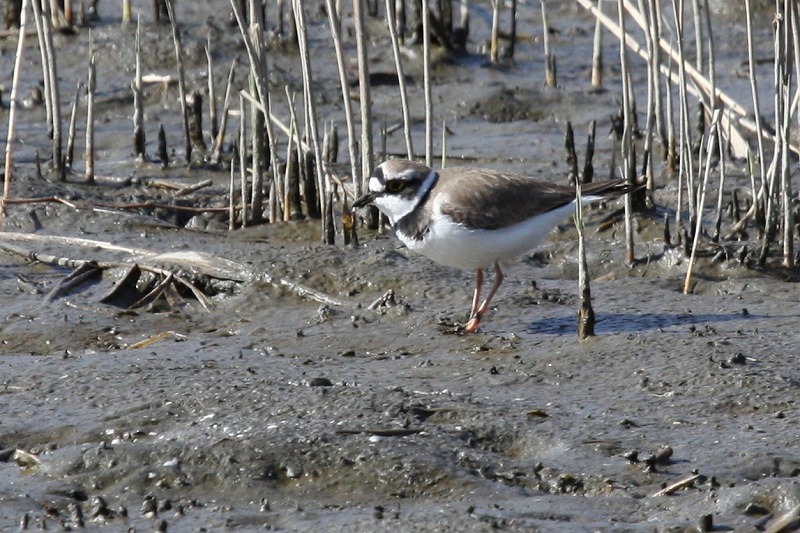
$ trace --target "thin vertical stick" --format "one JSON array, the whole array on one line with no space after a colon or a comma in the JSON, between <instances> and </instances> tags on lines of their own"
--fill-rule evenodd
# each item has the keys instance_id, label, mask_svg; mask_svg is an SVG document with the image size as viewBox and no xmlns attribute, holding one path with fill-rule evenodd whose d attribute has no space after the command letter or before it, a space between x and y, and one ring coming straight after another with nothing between
<instances>
[{"instance_id":1,"label":"thin vertical stick","mask_svg":"<svg viewBox=\"0 0 800 533\"><path fill-rule=\"evenodd\" d=\"M392 7L393 0L386 0L386 17L391 40L396 70L401 101L404 127L404 133L408 159L412 160L414 156L413 146L411 134L411 126L409 114L409 107L407 99L407 91L404 74L402 66L399 43L395 21L395 11Z\"/></svg>"},{"instance_id":2,"label":"thin vertical stick","mask_svg":"<svg viewBox=\"0 0 800 533\"><path fill-rule=\"evenodd\" d=\"M695 226L692 246L683 289L683 294L689 294L693 291L691 285L693 268L695 261L697 248L702 232L702 212L705 201L707 187L711 166L711 161L718 142L716 136L720 135L719 129L720 111L716 109L712 117L712 122L709 133L706 140L706 162L703 180L700 186L696 222Z\"/></svg>"},{"instance_id":3,"label":"thin vertical stick","mask_svg":"<svg viewBox=\"0 0 800 533\"><path fill-rule=\"evenodd\" d=\"M423 40L423 71L424 85L425 107L425 160L428 167L432 167L433 147L432 133L433 129L432 122L432 106L433 108L432 97L431 64L430 35L430 9L428 0L422 0L422 18Z\"/></svg>"},{"instance_id":4,"label":"thin vertical stick","mask_svg":"<svg viewBox=\"0 0 800 533\"><path fill-rule=\"evenodd\" d=\"M759 177L760 190L757 194L753 183L751 181L751 194L754 207L758 213L760 203L757 198L763 194L766 181L765 152L763 137L763 128L761 120L761 110L759 98L757 76L756 78L754 52L751 4L752 0L745 0L747 32L748 56L748 60L749 76L751 88L751 94L753 101L754 117L756 128L756 134L758 151Z\"/></svg>"},{"instance_id":5,"label":"thin vertical stick","mask_svg":"<svg viewBox=\"0 0 800 533\"><path fill-rule=\"evenodd\" d=\"M695 65L698 71L702 72L704 60L704 55L703 46L704 42L703 35L703 28L700 10L699 0L692 0L693 17L694 21L695 41L696 52Z\"/></svg>"},{"instance_id":6,"label":"thin vertical stick","mask_svg":"<svg viewBox=\"0 0 800 533\"><path fill-rule=\"evenodd\" d=\"M596 89L602 88L603 82L603 69L602 46L602 25L599 18L596 18L593 42L592 66L591 81L592 86ZM598 11L602 12L603 4L603 0L598 0L597 7Z\"/></svg>"},{"instance_id":7,"label":"thin vertical stick","mask_svg":"<svg viewBox=\"0 0 800 533\"><path fill-rule=\"evenodd\" d=\"M51 100L52 118L52 129L53 133L52 142L52 168L56 170L60 176L64 176L62 171L63 167L62 152L62 132L60 112L60 98L56 58L56 53L52 35L53 29L50 4L44 3L43 19L42 23L44 32L47 60L47 66L50 79L50 92L48 96Z\"/></svg>"},{"instance_id":8,"label":"thin vertical stick","mask_svg":"<svg viewBox=\"0 0 800 533\"><path fill-rule=\"evenodd\" d=\"M510 27L508 37L509 42L504 56L513 59L515 51L515 46L517 27L517 0L511 0L510 5Z\"/></svg>"},{"instance_id":9,"label":"thin vertical stick","mask_svg":"<svg viewBox=\"0 0 800 533\"><path fill-rule=\"evenodd\" d=\"M236 227L236 220L235 197L235 169L236 165L232 160L230 168L229 195L229 230L234 230Z\"/></svg>"},{"instance_id":10,"label":"thin vertical stick","mask_svg":"<svg viewBox=\"0 0 800 533\"><path fill-rule=\"evenodd\" d=\"M716 85L715 51L710 11L708 0L703 0L702 10L704 11L704 20L708 37L708 73L707 77L710 85L710 98L709 113L713 114L713 111L718 107ZM698 56L702 55L698 49Z\"/></svg>"},{"instance_id":11,"label":"thin vertical stick","mask_svg":"<svg viewBox=\"0 0 800 533\"><path fill-rule=\"evenodd\" d=\"M441 168L445 168L447 161L447 128L446 121L443 121L442 126L442 139L441 143L442 147L441 158Z\"/></svg>"},{"instance_id":12,"label":"thin vertical stick","mask_svg":"<svg viewBox=\"0 0 800 533\"><path fill-rule=\"evenodd\" d=\"M333 0L326 0L327 9L332 38L335 50L346 123L348 140L348 150L355 197L360 197L363 190L362 186L363 181L358 174L358 149L349 90L346 66L342 49L340 30L340 22Z\"/></svg>"},{"instance_id":13,"label":"thin vertical stick","mask_svg":"<svg viewBox=\"0 0 800 533\"><path fill-rule=\"evenodd\" d=\"M86 135L85 158L85 178L87 183L94 183L95 176L94 171L94 101L96 86L96 78L95 55L91 38L90 40L90 55L87 88L87 116Z\"/></svg>"},{"instance_id":14,"label":"thin vertical stick","mask_svg":"<svg viewBox=\"0 0 800 533\"><path fill-rule=\"evenodd\" d=\"M353 14L356 37L356 43L358 64L359 90L361 125L361 186L364 191L372 173L373 167L372 153L373 149L370 88L365 24L364 17L364 0L353 0ZM368 210L367 226L375 230L378 226L378 210L371 206Z\"/></svg>"},{"instance_id":15,"label":"thin vertical stick","mask_svg":"<svg viewBox=\"0 0 800 533\"><path fill-rule=\"evenodd\" d=\"M593 120L591 124L591 129L589 134L587 137L587 141L585 153L584 165L581 177L582 184L587 184L592 182L594 173L593 160L595 148L596 130L596 120Z\"/></svg>"},{"instance_id":16,"label":"thin vertical stick","mask_svg":"<svg viewBox=\"0 0 800 533\"><path fill-rule=\"evenodd\" d=\"M145 152L146 140L143 122L144 120L141 63L140 34L140 20L137 16L137 25L135 41L135 75L132 87L134 99L134 112L133 116L134 134L134 153L136 157L142 160L145 158Z\"/></svg>"},{"instance_id":17,"label":"thin vertical stick","mask_svg":"<svg viewBox=\"0 0 800 533\"><path fill-rule=\"evenodd\" d=\"M578 264L579 268L578 277L578 281L580 297L580 305L578 313L577 326L578 338L582 340L594 335L595 317L591 302L591 292L585 246L583 209L581 185L579 180L575 180L575 186L576 192L575 223L578 234Z\"/></svg>"},{"instance_id":18,"label":"thin vertical stick","mask_svg":"<svg viewBox=\"0 0 800 533\"><path fill-rule=\"evenodd\" d=\"M173 0L164 0L166 4L172 31L173 42L176 56L178 75L179 96L183 119L183 124L185 139L185 147L186 161L187 165L191 162L192 146L189 129L189 113L186 100L186 90L180 30L175 16Z\"/></svg>"},{"instance_id":19,"label":"thin vertical stick","mask_svg":"<svg viewBox=\"0 0 800 533\"><path fill-rule=\"evenodd\" d=\"M672 85L668 79L665 80L666 104L666 127L667 143L665 152L668 169L672 172L676 170L677 157L676 150L675 127L673 108L673 98ZM679 186L677 192L676 222L680 222L681 198L682 190L680 186L680 181L682 178L679 173ZM668 62L669 79L672 77L673 65L671 55Z\"/></svg>"},{"instance_id":20,"label":"thin vertical stick","mask_svg":"<svg viewBox=\"0 0 800 533\"><path fill-rule=\"evenodd\" d=\"M169 164L169 157L168 153L166 136L164 128L162 123L160 122L157 136L158 138L158 150L159 160L161 163L161 168L166 169Z\"/></svg>"},{"instance_id":21,"label":"thin vertical stick","mask_svg":"<svg viewBox=\"0 0 800 533\"><path fill-rule=\"evenodd\" d=\"M15 58L10 99L10 103L8 129L6 137L3 193L3 197L0 201L0 229L2 229L3 224L6 213L6 200L10 199L11 191L13 154L13 146L16 136L16 120L17 98L24 46L27 18L27 7L30 0L22 0L21 12L19 22L19 33Z\"/></svg>"},{"instance_id":22,"label":"thin vertical stick","mask_svg":"<svg viewBox=\"0 0 800 533\"><path fill-rule=\"evenodd\" d=\"M723 199L726 171L726 166L723 147L725 140L723 135L717 134L718 146L718 151L720 155L719 164L719 179L717 205L715 228L712 237L712 242L718 242L721 230L722 215L723 209ZM735 189L734 191L734 198L735 196Z\"/></svg>"},{"instance_id":23,"label":"thin vertical stick","mask_svg":"<svg viewBox=\"0 0 800 533\"><path fill-rule=\"evenodd\" d=\"M131 19L131 0L123 0L122 5L122 24L126 24L130 23Z\"/></svg>"},{"instance_id":24,"label":"thin vertical stick","mask_svg":"<svg viewBox=\"0 0 800 533\"><path fill-rule=\"evenodd\" d=\"M233 80L235 71L236 59L233 59L231 63L227 79L226 89L223 104L221 123L217 134L214 139L212 160L218 164L221 159L221 154L222 146L224 142L229 115L229 111Z\"/></svg>"},{"instance_id":25,"label":"thin vertical stick","mask_svg":"<svg viewBox=\"0 0 800 533\"><path fill-rule=\"evenodd\" d=\"M81 90L83 86L82 82L77 82L75 96L71 107L71 111L68 132L68 137L66 155L66 159L65 161L67 166L72 167L74 152L74 146L76 133L78 104Z\"/></svg>"},{"instance_id":26,"label":"thin vertical stick","mask_svg":"<svg viewBox=\"0 0 800 533\"><path fill-rule=\"evenodd\" d=\"M651 71L652 86L655 108L655 127L660 139L665 158L669 158L669 141L665 124L664 107L661 84L659 73L661 69L662 58L661 49L659 45L661 38L661 9L659 0L647 0L648 8L649 31L652 48L648 65ZM665 78L665 83L670 86L669 78Z\"/></svg>"},{"instance_id":27,"label":"thin vertical stick","mask_svg":"<svg viewBox=\"0 0 800 533\"><path fill-rule=\"evenodd\" d=\"M288 104L290 116L290 125L288 149L286 159L286 180L285 193L286 195L284 221L299 219L302 213L295 206L300 206L299 195L300 186L299 179L303 157L303 148L298 129L298 123L295 106L296 93L290 92L289 87L285 85L284 89Z\"/></svg>"},{"instance_id":28,"label":"thin vertical stick","mask_svg":"<svg viewBox=\"0 0 800 533\"><path fill-rule=\"evenodd\" d=\"M207 61L208 95L210 129L211 145L214 146L215 141L219 132L219 128L217 112L217 101L213 73L213 69L211 49L211 36L209 32L207 39L207 43L205 50Z\"/></svg>"},{"instance_id":29,"label":"thin vertical stick","mask_svg":"<svg viewBox=\"0 0 800 533\"><path fill-rule=\"evenodd\" d=\"M72 27L74 17L72 7L72 0L64 0L64 19L68 27Z\"/></svg>"},{"instance_id":30,"label":"thin vertical stick","mask_svg":"<svg viewBox=\"0 0 800 533\"><path fill-rule=\"evenodd\" d=\"M800 46L797 25L797 6L793 0L784 0L785 34L784 32L785 61L783 81L784 113L780 139L782 143L781 173L782 187L783 219L783 266L788 269L794 268L794 207L792 201L791 168L790 155L792 108L790 101L792 75L791 77L790 57L794 54L796 66L798 61L797 56L800 51Z\"/></svg>"},{"instance_id":31,"label":"thin vertical stick","mask_svg":"<svg viewBox=\"0 0 800 533\"><path fill-rule=\"evenodd\" d=\"M329 188L322 160L322 153L319 138L318 123L315 104L312 94L312 76L304 9L301 0L294 0L295 16L303 75L305 114L308 123L314 154L317 188L319 194L320 210L324 214L327 208L325 204L329 197L328 192ZM323 241L327 244L334 244L332 237L333 233L327 226L330 218L323 216L322 221Z\"/></svg>"},{"instance_id":32,"label":"thin vertical stick","mask_svg":"<svg viewBox=\"0 0 800 533\"><path fill-rule=\"evenodd\" d=\"M271 184L270 189L271 193L270 202L270 222L277 222L280 218L280 212L283 187L281 178L279 174L279 166L277 140L276 139L270 118L272 115L272 109L271 96L268 89L266 94L267 102L267 107L265 115L265 125L269 147L270 163ZM285 205L283 209L289 209Z\"/></svg>"},{"instance_id":33,"label":"thin vertical stick","mask_svg":"<svg viewBox=\"0 0 800 533\"><path fill-rule=\"evenodd\" d=\"M571 122L568 120L566 124L565 133L566 162L569 168L568 181L570 184L574 184L578 179L578 163L575 148L574 137L574 133Z\"/></svg>"},{"instance_id":34,"label":"thin vertical stick","mask_svg":"<svg viewBox=\"0 0 800 533\"><path fill-rule=\"evenodd\" d=\"M643 167L642 171L646 178L646 182L647 190L652 193L655 187L654 183L653 160L653 148L654 128L656 120L656 109L655 92L660 83L659 73L655 62L658 61L658 47L657 43L653 41L652 30L653 21L649 18L646 19L647 27L644 32L647 50L649 58L647 64L647 102L645 134L643 161ZM651 195L647 195L647 202L651 204Z\"/></svg>"},{"instance_id":35,"label":"thin vertical stick","mask_svg":"<svg viewBox=\"0 0 800 533\"><path fill-rule=\"evenodd\" d=\"M623 169L626 182L630 184L634 183L633 168L632 140L634 126L633 121L632 88L630 83L629 70L627 59L626 32L625 27L625 10L620 2L618 8L618 13L620 32L620 66L622 82L623 104L623 118L624 122L623 137L621 143L621 153ZM632 215L632 194L626 194L624 198L626 243L626 261L630 264L635 261Z\"/></svg>"},{"instance_id":36,"label":"thin vertical stick","mask_svg":"<svg viewBox=\"0 0 800 533\"><path fill-rule=\"evenodd\" d=\"M240 120L239 137L239 159L241 186L241 207L242 211L241 228L248 227L248 199L247 176L247 147L246 116L245 112L244 99L240 94L239 101Z\"/></svg>"},{"instance_id":37,"label":"thin vertical stick","mask_svg":"<svg viewBox=\"0 0 800 533\"><path fill-rule=\"evenodd\" d=\"M492 16L490 46L490 60L492 64L496 64L498 62L499 36L499 22L500 0L491 0Z\"/></svg>"},{"instance_id":38,"label":"thin vertical stick","mask_svg":"<svg viewBox=\"0 0 800 533\"><path fill-rule=\"evenodd\" d=\"M557 85L557 76L556 61L552 54L549 37L549 27L545 0L540 0L542 14L543 36L543 41L545 60L545 66L546 70L545 75L545 81L547 86L554 87Z\"/></svg>"},{"instance_id":39,"label":"thin vertical stick","mask_svg":"<svg viewBox=\"0 0 800 533\"><path fill-rule=\"evenodd\" d=\"M283 220L287 222L292 220L292 216L297 214L292 212L292 207L297 203L293 200L298 186L293 182L293 176L296 174L293 167L297 163L296 158L294 145L296 126L296 122L293 109L294 108L293 96L290 103L290 110L291 114L289 127L290 131L287 145L286 160L283 191L284 193L284 205Z\"/></svg>"},{"instance_id":40,"label":"thin vertical stick","mask_svg":"<svg viewBox=\"0 0 800 533\"><path fill-rule=\"evenodd\" d=\"M268 141L266 137L266 130L268 118L254 106L251 106L252 169L251 198L251 222L260 224L263 220L263 207L264 175L263 168L266 163L266 150L268 146ZM261 0L249 0L249 17L250 21L249 32L250 37L258 51L259 60L263 62L267 61L264 44L264 29L265 23L264 18L265 14ZM258 73L253 69L249 78L250 92L255 95L257 91L255 77Z\"/></svg>"},{"instance_id":41,"label":"thin vertical stick","mask_svg":"<svg viewBox=\"0 0 800 533\"><path fill-rule=\"evenodd\" d=\"M693 163L691 151L692 140L689 116L689 107L687 94L686 67L683 40L682 0L680 9L677 0L672 0L678 50L680 115L680 121L679 180L684 179L687 193L687 207L691 224L695 222L696 212L696 197L694 193L694 180ZM680 214L675 214L679 221L679 233L682 226Z\"/></svg>"},{"instance_id":42,"label":"thin vertical stick","mask_svg":"<svg viewBox=\"0 0 800 533\"><path fill-rule=\"evenodd\" d=\"M53 133L52 106L50 86L51 80L48 64L47 51L41 1L32 1L33 15L38 37L42 70L42 80L44 88L46 115L46 119L48 130L48 138L52 139Z\"/></svg>"}]
</instances>

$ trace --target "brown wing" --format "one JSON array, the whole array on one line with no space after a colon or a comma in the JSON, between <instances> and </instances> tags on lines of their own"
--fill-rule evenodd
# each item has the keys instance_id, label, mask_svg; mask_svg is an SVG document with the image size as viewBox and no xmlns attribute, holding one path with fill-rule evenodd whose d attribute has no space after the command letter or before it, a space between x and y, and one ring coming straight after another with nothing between
<instances>
[{"instance_id":1,"label":"brown wing","mask_svg":"<svg viewBox=\"0 0 800 533\"><path fill-rule=\"evenodd\" d=\"M470 228L498 229L519 223L525 220L563 206L575 199L574 187L555 184L511 173L463 167L453 167L440 170L440 181L437 185L446 196L441 205L442 212L449 215L453 220ZM583 188L583 196L595 195L607 197L623 194L629 190L621 179L591 183Z\"/></svg>"}]
</instances>

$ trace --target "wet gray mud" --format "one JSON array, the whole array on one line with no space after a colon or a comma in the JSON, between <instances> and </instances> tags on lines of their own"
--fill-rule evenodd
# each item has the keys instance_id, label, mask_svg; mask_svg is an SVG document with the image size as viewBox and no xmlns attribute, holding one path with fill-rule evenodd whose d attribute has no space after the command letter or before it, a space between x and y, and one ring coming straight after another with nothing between
<instances>
[{"instance_id":1,"label":"wet gray mud","mask_svg":"<svg viewBox=\"0 0 800 533\"><path fill-rule=\"evenodd\" d=\"M540 249L507 264L507 279L478 334L461 338L451 331L466 318L474 274L442 267L405 250L392 236L362 232L359 246L323 246L315 220L226 231L223 217L201 216L203 232L155 210L74 209L64 204L11 204L4 231L80 237L153 252L201 252L239 264L242 280L222 284L209 313L189 296L174 305L127 311L98 301L115 281L109 272L52 301L46 297L70 271L0 252L0 530L13 530L27 514L30 528L152 531L167 524L168 530L431 531L680 531L712 526L718 531L753 531L800 504L800 441L798 437L797 288L781 276L747 269L736 261L712 261L713 250L700 259L693 295L681 294L687 263L680 248L665 249L660 227L666 208L638 217L637 264L625 266L621 224L599 232L600 220L620 207L614 203L590 211L587 242L598 336L579 343L575 334L577 304L575 231L567 220ZM604 94L586 90L593 22L575 6L551 12L561 88L543 88L537 7L524 6L516 63L487 69L476 54L437 67L436 114L448 121L450 154L555 180L564 179L563 126L567 118L582 133L595 118L603 129L616 106L616 72L609 72ZM33 174L34 148L47 153L43 110L22 113L14 197L58 196L80 201L128 202L165 194L144 187L148 179L215 180L212 189L192 196L197 206L226 195L228 171L173 165L169 170L131 161L128 87L133 30L103 12L92 33L99 47L98 76L105 95L96 186L81 185L79 167L67 183ZM202 44L211 31L219 66L239 53L237 33L227 25L227 4L177 3L185 41L197 57L189 65L190 84L203 89ZM162 121L176 146L181 143L176 87L150 90L146 121L150 139ZM721 17L732 37L720 44L718 72L746 95L747 80L740 80L742 24ZM57 37L64 85L83 76L89 32ZM23 241L14 245L63 257L104 261L132 260L130 254L61 243ZM149 68L164 74L173 68L168 28L151 26L145 13ZM317 61L316 82L329 88L322 107L329 118L340 120L333 62ZM300 83L295 53L274 52L275 87ZM395 87L373 87L377 118L398 121ZM266 279L292 281L328 294L343 305L320 305ZM373 67L391 71L390 50L376 29ZM674 206L675 184L665 177L655 198L659 206ZM329 52L325 23L315 14L312 46ZM487 36L487 7L473 6L473 34ZM612 142L601 135L595 167L607 173ZM502 122L484 115L500 93ZM415 116L421 116L421 85L411 85ZM36 50L30 49L29 89L36 81ZM689 477L686 487L659 496L661 489ZM391 288L395 300L371 307ZM769 51L768 21L758 36ZM10 72L10 54L0 56L3 72ZM518 111L541 100L547 106ZM401 152L398 133L389 140Z\"/></svg>"}]
</instances>

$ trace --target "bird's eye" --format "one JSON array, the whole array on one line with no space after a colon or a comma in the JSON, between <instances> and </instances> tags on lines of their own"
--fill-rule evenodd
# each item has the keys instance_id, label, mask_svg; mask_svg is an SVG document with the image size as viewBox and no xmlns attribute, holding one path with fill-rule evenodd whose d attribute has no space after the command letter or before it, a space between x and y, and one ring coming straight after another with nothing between
<instances>
[{"instance_id":1,"label":"bird's eye","mask_svg":"<svg viewBox=\"0 0 800 533\"><path fill-rule=\"evenodd\" d=\"M400 192L405 186L406 182L402 180L391 180L386 183L386 188L389 192L394 193Z\"/></svg>"}]
</instances>

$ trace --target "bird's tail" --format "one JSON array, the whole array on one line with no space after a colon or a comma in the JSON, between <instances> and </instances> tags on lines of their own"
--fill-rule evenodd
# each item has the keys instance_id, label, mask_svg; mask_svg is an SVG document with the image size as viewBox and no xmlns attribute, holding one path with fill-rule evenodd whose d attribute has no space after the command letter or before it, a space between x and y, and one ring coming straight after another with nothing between
<instances>
[{"instance_id":1,"label":"bird's tail","mask_svg":"<svg viewBox=\"0 0 800 533\"><path fill-rule=\"evenodd\" d=\"M581 186L581 194L583 199L583 203L618 197L644 188L646 184L630 184L623 180L616 179L614 180L606 180L589 183Z\"/></svg>"}]
</instances>

